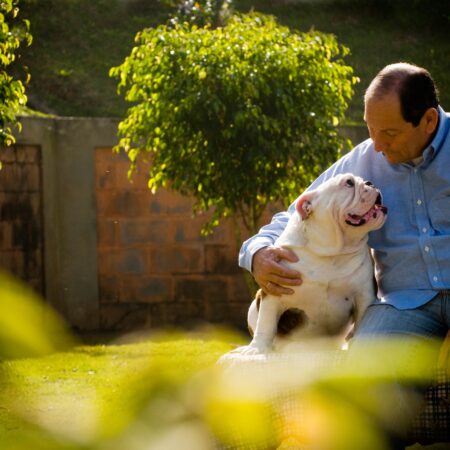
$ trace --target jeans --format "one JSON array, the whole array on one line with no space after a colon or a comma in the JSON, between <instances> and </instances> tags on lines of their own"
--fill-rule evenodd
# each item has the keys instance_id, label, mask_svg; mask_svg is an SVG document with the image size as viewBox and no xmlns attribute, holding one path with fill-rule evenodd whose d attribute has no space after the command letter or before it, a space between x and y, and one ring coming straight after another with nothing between
<instances>
[{"instance_id":1,"label":"jeans","mask_svg":"<svg viewBox=\"0 0 450 450\"><path fill-rule=\"evenodd\" d=\"M355 335L356 338L362 337L387 336L409 336L413 335L418 337L443 339L445 336L450 326L450 291L442 291L429 302L416 309L400 310L390 305L379 303L371 305L366 312L361 324Z\"/></svg>"},{"instance_id":2,"label":"jeans","mask_svg":"<svg viewBox=\"0 0 450 450\"><path fill-rule=\"evenodd\" d=\"M355 364L370 372L372 367L376 371L382 368L382 375L369 383L360 394L366 401L361 410L372 416L375 422L386 436L386 448L395 449L404 448L408 431L412 421L420 410L426 388L430 384L433 370L436 365L440 345L450 327L450 291L442 291L426 304L416 309L400 310L390 305L379 303L370 306L367 311L350 344L349 353ZM382 343L377 347L376 342Z\"/></svg>"}]
</instances>

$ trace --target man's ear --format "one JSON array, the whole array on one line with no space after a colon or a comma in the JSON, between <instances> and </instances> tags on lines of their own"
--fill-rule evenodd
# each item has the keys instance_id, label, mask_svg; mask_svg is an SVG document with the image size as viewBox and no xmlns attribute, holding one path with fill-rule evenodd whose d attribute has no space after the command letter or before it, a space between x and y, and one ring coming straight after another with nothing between
<instances>
[{"instance_id":1,"label":"man's ear","mask_svg":"<svg viewBox=\"0 0 450 450\"><path fill-rule=\"evenodd\" d=\"M314 193L312 190L311 192L307 192L301 195L297 201L296 206L296 208L302 219L303 220L307 219L312 212L313 211L312 204L312 198L314 197Z\"/></svg>"}]
</instances>

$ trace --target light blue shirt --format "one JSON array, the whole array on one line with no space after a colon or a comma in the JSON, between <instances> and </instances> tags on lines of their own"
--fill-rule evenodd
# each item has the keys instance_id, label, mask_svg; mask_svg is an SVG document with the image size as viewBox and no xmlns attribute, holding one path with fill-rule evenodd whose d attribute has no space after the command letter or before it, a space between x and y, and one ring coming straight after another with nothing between
<instances>
[{"instance_id":1,"label":"light blue shirt","mask_svg":"<svg viewBox=\"0 0 450 450\"><path fill-rule=\"evenodd\" d=\"M437 132L433 140L423 153L423 161L416 165L410 163L390 164L382 154L375 151L371 139L364 141L326 170L308 189L313 189L335 175L350 172L374 183L382 192L383 202L388 208L388 217L386 223L380 230L372 231L369 235L369 246L374 250L375 272L378 284L378 296L381 301L401 309L416 308L431 300L440 290L450 289L450 116L439 106L439 124ZM275 215L271 223L261 228L258 234L248 240L242 245L239 257L239 265L251 271L252 259L255 252L265 246L272 245L285 227L291 214L295 211L295 201L287 211Z\"/></svg>"}]
</instances>

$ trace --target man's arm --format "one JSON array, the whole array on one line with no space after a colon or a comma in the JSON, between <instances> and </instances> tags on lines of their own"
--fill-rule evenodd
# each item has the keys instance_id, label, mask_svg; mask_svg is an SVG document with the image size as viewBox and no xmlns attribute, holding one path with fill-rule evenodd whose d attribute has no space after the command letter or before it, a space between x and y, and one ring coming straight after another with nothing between
<instances>
[{"instance_id":1,"label":"man's arm","mask_svg":"<svg viewBox=\"0 0 450 450\"><path fill-rule=\"evenodd\" d=\"M296 262L297 258L295 254L289 250L274 246L276 240L284 230L291 215L295 209L295 203L289 207L288 211L282 212L275 215L272 219L271 223L261 228L257 235L252 237L243 243L239 256L239 265L251 272L259 286L266 292L274 295L291 294L293 293L292 289L283 286L296 286L301 284L301 280L300 273L294 270L289 269L281 263L284 260Z\"/></svg>"},{"instance_id":2,"label":"man's arm","mask_svg":"<svg viewBox=\"0 0 450 450\"><path fill-rule=\"evenodd\" d=\"M246 269L250 272L252 272L253 257L258 250L273 245L278 237L279 237L285 228L293 211L293 205L291 205L287 211L281 212L274 215L270 224L263 226L258 233L247 240L242 244L239 255L239 266Z\"/></svg>"}]
</instances>

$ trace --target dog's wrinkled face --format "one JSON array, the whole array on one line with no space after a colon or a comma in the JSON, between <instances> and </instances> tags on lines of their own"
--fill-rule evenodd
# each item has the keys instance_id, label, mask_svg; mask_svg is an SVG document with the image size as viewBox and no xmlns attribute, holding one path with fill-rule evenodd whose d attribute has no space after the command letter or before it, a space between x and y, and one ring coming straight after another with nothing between
<instances>
[{"instance_id":1,"label":"dog's wrinkled face","mask_svg":"<svg viewBox=\"0 0 450 450\"><path fill-rule=\"evenodd\" d=\"M359 177L349 174L343 174L338 181L338 185L341 192L343 211L342 218L346 224L355 227L365 226L372 230L380 228L384 223L386 219L387 209L382 203L382 197L380 192L370 181L366 181Z\"/></svg>"},{"instance_id":2,"label":"dog's wrinkled face","mask_svg":"<svg viewBox=\"0 0 450 450\"><path fill-rule=\"evenodd\" d=\"M296 206L303 221L309 221L314 228L323 228L325 223L329 223L325 233L330 234L330 222L334 222L335 234L334 238L337 239L337 228L341 229L340 234L351 236L361 236L384 225L388 209L382 203L382 197L380 192L372 183L352 174L344 174L336 176L324 183L315 190L304 193L299 199Z\"/></svg>"}]
</instances>

